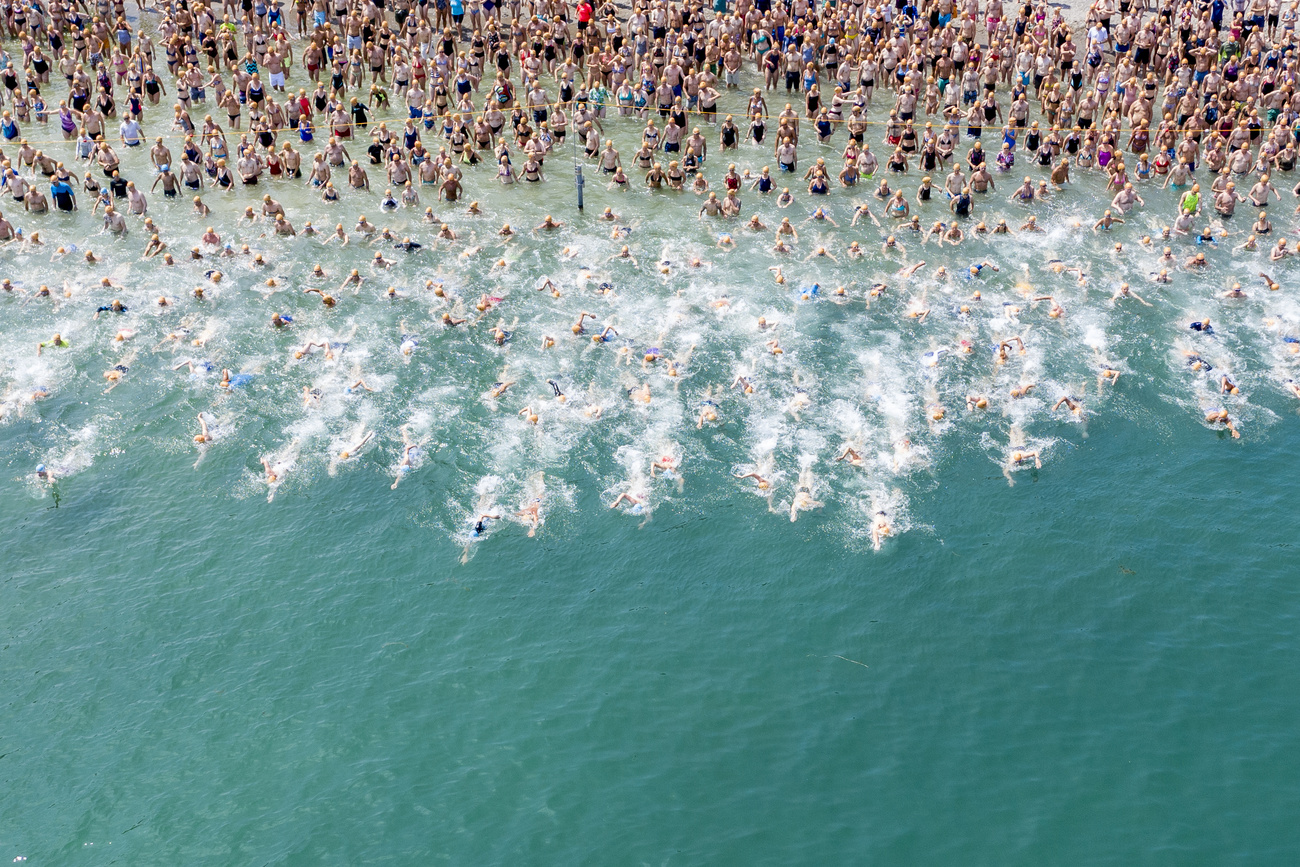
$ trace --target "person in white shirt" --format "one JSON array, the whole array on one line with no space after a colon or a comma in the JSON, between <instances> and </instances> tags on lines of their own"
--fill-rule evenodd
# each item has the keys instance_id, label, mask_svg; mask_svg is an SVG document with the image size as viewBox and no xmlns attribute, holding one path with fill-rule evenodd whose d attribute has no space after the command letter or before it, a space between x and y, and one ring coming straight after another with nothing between
<instances>
[{"instance_id":1,"label":"person in white shirt","mask_svg":"<svg viewBox=\"0 0 1300 867\"><path fill-rule=\"evenodd\" d=\"M142 130L138 121L131 117L124 119L120 127L120 136L122 143L129 147L134 147L142 145Z\"/></svg>"}]
</instances>

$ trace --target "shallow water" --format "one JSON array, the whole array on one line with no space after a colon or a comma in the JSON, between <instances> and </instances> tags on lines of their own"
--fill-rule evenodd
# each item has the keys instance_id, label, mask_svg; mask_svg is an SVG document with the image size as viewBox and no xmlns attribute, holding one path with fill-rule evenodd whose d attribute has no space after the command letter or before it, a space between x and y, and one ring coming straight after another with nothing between
<instances>
[{"instance_id":1,"label":"shallow water","mask_svg":"<svg viewBox=\"0 0 1300 867\"><path fill-rule=\"evenodd\" d=\"M281 863L1183 862L1209 851L1239 863L1292 863L1295 815L1297 402L1287 390L1300 314L1286 270L1224 239L1201 274L1177 272L1173 285L1151 285L1156 249L1140 247L1175 211L1176 193L1141 188L1147 207L1111 236L1085 229L1106 206L1097 175L1030 209L1006 201L1010 185L978 203L977 217L1019 225L1032 212L1050 231L923 248L905 232L906 258L879 253L881 231L848 225L859 197L838 191L823 201L841 229L802 225L795 254L733 226L737 250L716 248L718 223L696 221L692 194L607 193L589 165L584 214L575 213L563 157L547 160L551 182L507 189L490 184L490 171L466 173L488 216L465 217L463 207L423 202L420 209L380 214L377 196L316 202L302 186L268 185L300 229L304 220L351 227L359 213L429 245L325 308L302 288L337 286L374 248L258 237L265 228L231 219L258 198L209 194L212 219L197 223L186 202L149 198L164 239L183 252L208 224L271 260L263 272L241 258L165 267L137 259L145 239L99 236L86 211L15 220L46 248L2 248L23 289L68 284L71 297L0 298L3 855L36 864L85 859ZM474 515L541 500L545 522L531 540L516 520L490 521L486 539L471 535ZM497 239L501 221L528 228L549 211L568 224L545 238ZM786 212L751 192L741 197L770 226L814 207L805 197ZM419 212L432 204L463 239L434 246ZM769 153L710 156L708 176L717 183L728 160L742 169L772 164ZM801 470L824 507L788 520ZM52 249L72 241L107 258L92 271ZM611 118L607 128L630 158L640 124ZM1002 475L1012 450L1039 450L1044 466ZM770 500L730 476L756 468L773 481ZM680 361L679 377L638 362L646 347ZM871 550L872 513L888 513L896 536ZM682 482L649 477L656 456L682 461ZM423 444L394 490L403 433ZM213 266L228 274L198 303L188 293ZM1207 409L1225 406L1243 439L1202 420ZM312 339L341 344L332 360L291 351ZM625 242L596 220L605 205L633 230ZM628 488L644 494L636 515L607 505ZM73 345L36 357L35 345L57 330ZM1067 313L1059 320L1023 293L1053 294ZM846 441L863 454L863 468L830 461ZM1122 280L1154 305L1109 301ZM219 370L253 377L243 388L218 388ZM480 321L453 330L439 325L444 310ZM122 299L124 316L91 318L96 306ZM1063 394L1081 399L1080 418L1051 406ZM995 343L1019 336L1006 364L995 363ZM583 309L596 315L582 338L568 327ZM213 442L195 446L199 412L209 420ZM145 177L143 152L126 155L129 177ZM1217 374L1229 372L1242 393L1221 397ZM179 360L212 363L206 374L171 370ZM611 323L618 339L594 345L590 332ZM259 461L265 457L283 479L271 492ZM825 243L841 262L802 261ZM1211 317L1217 334L1194 335L1190 320ZM758 315L778 323L773 357ZM514 333L498 348L487 331L499 322ZM840 255L860 239L868 256L860 264ZM294 315L284 332L267 326L272 311ZM1184 350L1204 357L1213 373L1189 369ZM755 382L748 397L728 387L739 373ZM990 408L968 413L965 397L989 395ZM973 262L996 264L972 281L960 275ZM1274 294L1254 276L1273 272L1285 288ZM1099 387L1102 365L1122 371L1118 383ZM650 383L651 402L630 401L626 391ZM627 242L640 266L609 260ZM31 474L44 462L59 480L45 486ZM516 383L498 400L483 396L496 381ZM928 263L913 280L896 275L921 257ZM129 368L109 394L102 372ZM452 301L436 298L423 284L441 280ZM1249 298L1219 296L1235 277ZM703 400L720 416L697 428ZM480 318L481 294L502 299ZM1055 273L1051 258L1088 272ZM562 297L534 290L548 276Z\"/></svg>"}]
</instances>

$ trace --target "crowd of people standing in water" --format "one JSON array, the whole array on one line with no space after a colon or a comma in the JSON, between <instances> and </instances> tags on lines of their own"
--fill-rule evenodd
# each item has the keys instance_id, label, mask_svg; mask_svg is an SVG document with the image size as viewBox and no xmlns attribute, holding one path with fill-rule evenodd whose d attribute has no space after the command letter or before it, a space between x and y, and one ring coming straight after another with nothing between
<instances>
[{"instance_id":1,"label":"crowd of people standing in water","mask_svg":"<svg viewBox=\"0 0 1300 867\"><path fill-rule=\"evenodd\" d=\"M713 5L637 0L629 7L586 0L295 0L288 9L278 0L187 0L127 11L124 0L16 0L3 6L4 63L0 73L0 183L18 217L0 214L0 241L40 244L51 211L92 210L111 235L143 234L143 256L160 263L240 254L211 229L165 240L149 211L149 196L191 197L197 225L216 209L265 223L272 238L316 235L324 243L348 244L350 232L297 221L275 197L281 185L307 185L325 204L354 199L384 211L423 208L427 237L396 236L361 216L352 232L406 254L455 235L448 207L488 184L567 186L569 156L580 152L610 189L697 192L699 220L718 220L717 247L735 246L733 231L773 232L776 252L790 252L800 224L784 219L770 230L757 215L746 218L741 197L771 196L780 207L822 196L852 195L855 217L883 227L882 255L916 242L961 245L967 238L1041 231L1036 218L980 220L991 198L1026 204L1064 196L1081 172L1099 175L1113 199L1091 229L1122 234L1126 215L1146 207L1143 190L1171 186L1182 193L1161 237L1143 236L1140 243L1164 248L1158 282L1182 270L1223 266L1210 246L1190 258L1173 254L1176 239L1212 241L1236 219L1247 251L1263 246L1279 264L1294 252L1271 217L1298 159L1300 100L1296 85L1297 3L1278 0L1093 0L1082 27L1070 26L1058 5L980 0L714 0ZM819 247L808 258L871 257L876 251L855 241L840 252ZM610 131L640 131L640 146L620 153ZM1238 432L1227 411L1215 410L1206 420ZM368 267L385 270L399 261L375 251ZM605 226L616 240L626 231L608 208ZM920 221L932 201L942 213L930 226ZM1012 453L1012 466L1038 460L1027 451ZM34 352L67 345L57 333ZM1212 334L1209 320L1196 320L1189 331ZM533 231L543 234L562 224L549 217ZM292 319L277 312L270 325L285 328ZM1056 405L1078 413L1078 402L1066 397ZM835 223L819 206L809 219ZM116 301L95 315L124 312ZM723 115L719 103L745 107ZM331 292L313 289L331 307Z\"/></svg>"}]
</instances>

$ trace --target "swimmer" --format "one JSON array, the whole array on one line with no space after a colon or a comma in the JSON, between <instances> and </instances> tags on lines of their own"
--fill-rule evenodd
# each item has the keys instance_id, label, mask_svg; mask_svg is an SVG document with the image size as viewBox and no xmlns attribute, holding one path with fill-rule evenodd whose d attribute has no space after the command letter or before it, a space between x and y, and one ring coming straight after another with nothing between
<instances>
[{"instance_id":1,"label":"swimmer","mask_svg":"<svg viewBox=\"0 0 1300 867\"><path fill-rule=\"evenodd\" d=\"M1011 452L1008 462L1008 470L1013 469L1027 462L1032 461L1036 469L1041 469L1042 465L1039 453L1036 451L1028 451L1016 450Z\"/></svg>"},{"instance_id":2,"label":"swimmer","mask_svg":"<svg viewBox=\"0 0 1300 867\"><path fill-rule=\"evenodd\" d=\"M671 456L662 456L652 462L650 473L652 478L656 476L656 471L662 471L665 476L680 478L680 461Z\"/></svg>"},{"instance_id":3,"label":"swimmer","mask_svg":"<svg viewBox=\"0 0 1300 867\"><path fill-rule=\"evenodd\" d=\"M862 456L853 448L851 444L845 444L840 453L833 459L835 462L846 461L856 467L862 467L864 462Z\"/></svg>"},{"instance_id":4,"label":"swimmer","mask_svg":"<svg viewBox=\"0 0 1300 867\"><path fill-rule=\"evenodd\" d=\"M872 537L873 549L877 551L881 549L884 539L892 534L892 529L885 511L878 511L873 518L873 522L871 532Z\"/></svg>"},{"instance_id":5,"label":"swimmer","mask_svg":"<svg viewBox=\"0 0 1300 867\"><path fill-rule=\"evenodd\" d=\"M339 285L337 291L341 292L349 286L354 286L354 295L358 294L360 285L365 282L368 278L361 276L358 269L352 269L350 273Z\"/></svg>"},{"instance_id":6,"label":"swimmer","mask_svg":"<svg viewBox=\"0 0 1300 867\"><path fill-rule=\"evenodd\" d=\"M71 344L59 333L54 333L52 337L48 340L38 344L38 348L37 355L40 356L43 352L43 348L68 348Z\"/></svg>"},{"instance_id":7,"label":"swimmer","mask_svg":"<svg viewBox=\"0 0 1300 867\"><path fill-rule=\"evenodd\" d=\"M754 480L759 490L769 490L771 485L770 481L756 472L750 472L742 474L733 474L733 477L739 480L750 479Z\"/></svg>"},{"instance_id":8,"label":"swimmer","mask_svg":"<svg viewBox=\"0 0 1300 867\"><path fill-rule=\"evenodd\" d=\"M909 302L909 307L906 312L907 317L918 321L918 323L923 323L932 310L926 304L924 293L920 299L914 299Z\"/></svg>"},{"instance_id":9,"label":"swimmer","mask_svg":"<svg viewBox=\"0 0 1300 867\"><path fill-rule=\"evenodd\" d=\"M125 375L130 369L127 363L120 363L115 365L103 373L103 377L109 384L103 393L108 394L122 382ZM128 362L132 359L124 359Z\"/></svg>"},{"instance_id":10,"label":"swimmer","mask_svg":"<svg viewBox=\"0 0 1300 867\"><path fill-rule=\"evenodd\" d=\"M1018 399L1029 396L1030 391L1037 387L1037 383L1029 383L1024 385L1014 386L1010 389L1010 396L1014 399Z\"/></svg>"},{"instance_id":11,"label":"swimmer","mask_svg":"<svg viewBox=\"0 0 1300 867\"><path fill-rule=\"evenodd\" d=\"M94 319L99 319L101 313L108 312L116 314L121 314L127 312L128 308L118 299L114 299L110 304L99 307L94 314Z\"/></svg>"},{"instance_id":12,"label":"swimmer","mask_svg":"<svg viewBox=\"0 0 1300 867\"><path fill-rule=\"evenodd\" d=\"M1082 406L1076 401L1067 396L1063 396L1053 405L1052 410L1054 411L1058 409L1063 405L1073 414L1078 415L1082 413Z\"/></svg>"},{"instance_id":13,"label":"swimmer","mask_svg":"<svg viewBox=\"0 0 1300 867\"><path fill-rule=\"evenodd\" d=\"M310 354L314 348L323 348L329 351L329 344L325 342L321 342L309 341L300 348L294 351L293 355L295 359L301 359Z\"/></svg>"},{"instance_id":14,"label":"swimmer","mask_svg":"<svg viewBox=\"0 0 1300 867\"><path fill-rule=\"evenodd\" d=\"M579 317L571 327L571 332L575 335L582 335L585 331L584 323L587 318L596 319L595 314L585 311L581 311Z\"/></svg>"},{"instance_id":15,"label":"swimmer","mask_svg":"<svg viewBox=\"0 0 1300 867\"><path fill-rule=\"evenodd\" d=\"M528 527L527 537L534 538L541 523L541 506L542 502L541 498L533 498L519 511L514 512L515 517L523 519L524 522Z\"/></svg>"},{"instance_id":16,"label":"swimmer","mask_svg":"<svg viewBox=\"0 0 1300 867\"><path fill-rule=\"evenodd\" d=\"M850 225L855 226L862 215L866 215L879 229L881 225L876 217L870 211L866 203L861 203L855 209L853 218Z\"/></svg>"},{"instance_id":17,"label":"swimmer","mask_svg":"<svg viewBox=\"0 0 1300 867\"><path fill-rule=\"evenodd\" d=\"M334 307L337 303L335 298L331 295L325 293L321 290L317 288L308 288L303 290L304 294L316 294L320 297L322 302L325 307L330 308Z\"/></svg>"},{"instance_id":18,"label":"swimmer","mask_svg":"<svg viewBox=\"0 0 1300 867\"><path fill-rule=\"evenodd\" d=\"M630 253L630 249L627 245L623 245L619 253L609 258L607 261L629 261L634 267L638 266L637 259Z\"/></svg>"},{"instance_id":19,"label":"swimmer","mask_svg":"<svg viewBox=\"0 0 1300 867\"><path fill-rule=\"evenodd\" d=\"M270 462L264 458L261 461L261 467L265 473L265 477L266 485L276 485L279 480L279 474Z\"/></svg>"},{"instance_id":20,"label":"swimmer","mask_svg":"<svg viewBox=\"0 0 1300 867\"><path fill-rule=\"evenodd\" d=\"M1047 301L1052 302L1048 312L1049 317L1054 319L1062 317L1066 311L1057 303L1053 296L1046 295L1040 296L1033 296L1030 302Z\"/></svg>"},{"instance_id":21,"label":"swimmer","mask_svg":"<svg viewBox=\"0 0 1300 867\"><path fill-rule=\"evenodd\" d=\"M1092 231L1096 232L1100 230L1110 230L1115 224L1122 224L1125 222L1122 218L1114 217L1111 210L1106 210L1102 218L1096 221L1092 227Z\"/></svg>"},{"instance_id":22,"label":"swimmer","mask_svg":"<svg viewBox=\"0 0 1300 867\"><path fill-rule=\"evenodd\" d=\"M346 461L357 456L360 453L361 449L373 439L374 435L373 431L365 432L359 441L340 452L339 457L339 461Z\"/></svg>"},{"instance_id":23,"label":"swimmer","mask_svg":"<svg viewBox=\"0 0 1300 867\"><path fill-rule=\"evenodd\" d=\"M1213 425L1223 424L1230 433L1233 439L1240 439L1240 432L1226 410L1221 409L1217 410L1212 410L1204 417L1207 423Z\"/></svg>"},{"instance_id":24,"label":"swimmer","mask_svg":"<svg viewBox=\"0 0 1300 867\"><path fill-rule=\"evenodd\" d=\"M409 425L403 425L400 430L403 442L402 459L398 466L393 483L389 490L395 490L404 476L415 470L414 458L423 446L423 441L415 441L411 439L409 432Z\"/></svg>"},{"instance_id":25,"label":"swimmer","mask_svg":"<svg viewBox=\"0 0 1300 867\"><path fill-rule=\"evenodd\" d=\"M819 207L813 211L809 217L804 220L805 223L816 221L819 222L828 222L834 227L838 228L838 224L827 214L824 208Z\"/></svg>"},{"instance_id":26,"label":"swimmer","mask_svg":"<svg viewBox=\"0 0 1300 867\"><path fill-rule=\"evenodd\" d=\"M811 404L811 400L806 391L801 388L796 387L795 393L787 403L785 410L798 421L802 421L801 416L801 412L807 409Z\"/></svg>"},{"instance_id":27,"label":"swimmer","mask_svg":"<svg viewBox=\"0 0 1300 867\"><path fill-rule=\"evenodd\" d=\"M627 502L635 510L639 507L644 507L644 500L634 488L630 490L620 493L611 505L610 509L617 509L622 503Z\"/></svg>"},{"instance_id":28,"label":"swimmer","mask_svg":"<svg viewBox=\"0 0 1300 867\"><path fill-rule=\"evenodd\" d=\"M488 530L488 521L493 520L498 520L502 517L498 511L482 511L478 514L474 521L472 532L472 537L480 537L486 534ZM462 562L466 562L465 558L467 554L462 556Z\"/></svg>"},{"instance_id":29,"label":"swimmer","mask_svg":"<svg viewBox=\"0 0 1300 867\"><path fill-rule=\"evenodd\" d=\"M1154 306L1151 303L1142 298L1132 291L1128 283L1121 283L1117 290L1112 296L1112 301L1118 301L1122 299L1131 298L1148 307Z\"/></svg>"},{"instance_id":30,"label":"swimmer","mask_svg":"<svg viewBox=\"0 0 1300 867\"><path fill-rule=\"evenodd\" d=\"M789 512L790 522L797 521L799 513L822 507L824 504L814 499L812 495L812 488L814 479L810 469L807 468L801 471L796 489Z\"/></svg>"}]
</instances>

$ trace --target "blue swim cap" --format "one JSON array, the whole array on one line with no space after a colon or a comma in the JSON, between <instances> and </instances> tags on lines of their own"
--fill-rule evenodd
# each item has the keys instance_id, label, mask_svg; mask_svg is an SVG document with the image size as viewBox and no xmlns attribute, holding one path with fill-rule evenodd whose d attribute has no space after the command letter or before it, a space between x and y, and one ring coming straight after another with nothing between
<instances>
[{"instance_id":1,"label":"blue swim cap","mask_svg":"<svg viewBox=\"0 0 1300 867\"><path fill-rule=\"evenodd\" d=\"M46 466L42 463L37 465L35 470L37 474L46 473Z\"/></svg>"}]
</instances>

